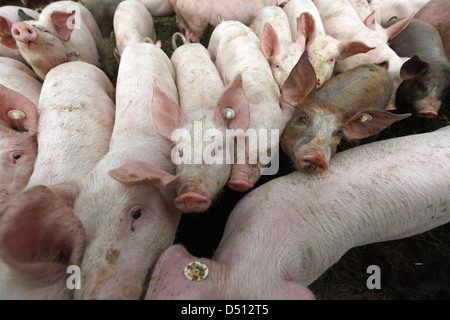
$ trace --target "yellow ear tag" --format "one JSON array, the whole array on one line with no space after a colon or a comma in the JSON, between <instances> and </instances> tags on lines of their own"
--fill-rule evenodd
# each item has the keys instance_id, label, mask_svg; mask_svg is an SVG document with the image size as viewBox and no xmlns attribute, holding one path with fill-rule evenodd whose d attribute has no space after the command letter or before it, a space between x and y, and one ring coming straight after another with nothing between
<instances>
[{"instance_id":1,"label":"yellow ear tag","mask_svg":"<svg viewBox=\"0 0 450 320\"><path fill-rule=\"evenodd\" d=\"M224 114L227 119L233 119L235 116L235 111L231 108L228 108L224 109Z\"/></svg>"},{"instance_id":2,"label":"yellow ear tag","mask_svg":"<svg viewBox=\"0 0 450 320\"><path fill-rule=\"evenodd\" d=\"M7 114L9 118L10 118L14 120L20 120L24 119L26 115L25 114L23 111L19 110L10 110Z\"/></svg>"},{"instance_id":3,"label":"yellow ear tag","mask_svg":"<svg viewBox=\"0 0 450 320\"><path fill-rule=\"evenodd\" d=\"M199 281L203 280L207 277L208 273L208 267L204 264L201 263L197 261L188 264L184 269L184 274L186 278L192 281Z\"/></svg>"},{"instance_id":4,"label":"yellow ear tag","mask_svg":"<svg viewBox=\"0 0 450 320\"><path fill-rule=\"evenodd\" d=\"M370 114L366 113L362 114L362 115L360 119L361 122L363 123L367 121L371 121L372 120L372 116Z\"/></svg>"}]
</instances>

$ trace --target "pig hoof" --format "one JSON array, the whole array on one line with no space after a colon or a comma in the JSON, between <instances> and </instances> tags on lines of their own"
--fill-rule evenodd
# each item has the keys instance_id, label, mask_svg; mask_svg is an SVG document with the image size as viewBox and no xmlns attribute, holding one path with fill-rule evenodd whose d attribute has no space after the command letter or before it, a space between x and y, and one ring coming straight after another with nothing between
<instances>
[{"instance_id":1,"label":"pig hoof","mask_svg":"<svg viewBox=\"0 0 450 320\"><path fill-rule=\"evenodd\" d=\"M209 198L194 192L188 192L180 195L174 200L177 208L181 211L185 213L198 212L203 212L207 210L211 205L211 201Z\"/></svg>"},{"instance_id":2,"label":"pig hoof","mask_svg":"<svg viewBox=\"0 0 450 320\"><path fill-rule=\"evenodd\" d=\"M228 181L228 187L232 190L241 192L245 192L253 188L254 186L254 185L249 183L249 182L241 180L232 180Z\"/></svg>"},{"instance_id":3,"label":"pig hoof","mask_svg":"<svg viewBox=\"0 0 450 320\"><path fill-rule=\"evenodd\" d=\"M425 112L419 112L418 115L419 117L428 118L433 118L438 116L438 113L434 111L427 111Z\"/></svg>"},{"instance_id":4,"label":"pig hoof","mask_svg":"<svg viewBox=\"0 0 450 320\"><path fill-rule=\"evenodd\" d=\"M326 160L322 158L313 156L305 156L301 158L299 158L297 163L299 168L304 171L311 173L320 173L326 171L328 168L328 164Z\"/></svg>"}]
</instances>

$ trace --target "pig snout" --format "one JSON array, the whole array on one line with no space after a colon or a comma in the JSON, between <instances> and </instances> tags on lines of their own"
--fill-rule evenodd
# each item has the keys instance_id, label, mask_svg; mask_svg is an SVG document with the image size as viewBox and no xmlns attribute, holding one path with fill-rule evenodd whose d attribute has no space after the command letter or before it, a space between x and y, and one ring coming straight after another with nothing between
<instances>
[{"instance_id":1,"label":"pig snout","mask_svg":"<svg viewBox=\"0 0 450 320\"><path fill-rule=\"evenodd\" d=\"M26 43L37 40L39 36L38 32L32 27L29 25L23 22L17 22L12 25L11 32L14 39L23 43Z\"/></svg>"},{"instance_id":2,"label":"pig snout","mask_svg":"<svg viewBox=\"0 0 450 320\"><path fill-rule=\"evenodd\" d=\"M190 191L181 194L174 200L177 208L181 211L185 213L198 212L204 212L210 207L211 203L211 199L208 197L196 192Z\"/></svg>"},{"instance_id":3,"label":"pig snout","mask_svg":"<svg viewBox=\"0 0 450 320\"><path fill-rule=\"evenodd\" d=\"M327 160L322 157L313 155L306 155L297 159L297 163L300 169L307 172L312 173L320 173L325 171L328 170L328 164Z\"/></svg>"},{"instance_id":4,"label":"pig snout","mask_svg":"<svg viewBox=\"0 0 450 320\"><path fill-rule=\"evenodd\" d=\"M433 118L438 116L438 113L434 111L421 111L423 112L418 112L418 116L420 117L427 118Z\"/></svg>"}]
</instances>

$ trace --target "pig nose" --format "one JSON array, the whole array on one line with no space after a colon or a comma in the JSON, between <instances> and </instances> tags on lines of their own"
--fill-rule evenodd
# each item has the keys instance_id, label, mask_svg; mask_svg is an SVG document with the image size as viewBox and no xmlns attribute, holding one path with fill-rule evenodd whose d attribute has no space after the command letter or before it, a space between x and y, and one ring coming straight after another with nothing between
<instances>
[{"instance_id":1,"label":"pig nose","mask_svg":"<svg viewBox=\"0 0 450 320\"><path fill-rule=\"evenodd\" d=\"M255 186L250 183L244 180L229 180L227 184L230 189L236 191L241 192L245 192L253 188Z\"/></svg>"},{"instance_id":2,"label":"pig nose","mask_svg":"<svg viewBox=\"0 0 450 320\"><path fill-rule=\"evenodd\" d=\"M11 31L12 35L16 41L19 41L24 43L28 43L28 42L37 40L39 36L37 32L34 28L23 22L17 22L12 25Z\"/></svg>"},{"instance_id":3,"label":"pig nose","mask_svg":"<svg viewBox=\"0 0 450 320\"><path fill-rule=\"evenodd\" d=\"M181 211L185 213L198 212L204 212L210 207L211 203L211 199L205 196L195 192L190 191L185 193L180 194L175 200L175 206Z\"/></svg>"},{"instance_id":4,"label":"pig nose","mask_svg":"<svg viewBox=\"0 0 450 320\"><path fill-rule=\"evenodd\" d=\"M298 159L297 163L300 169L310 173L320 173L326 171L328 168L328 163L324 158L316 156L312 156L310 155L308 156L304 156Z\"/></svg>"},{"instance_id":5,"label":"pig nose","mask_svg":"<svg viewBox=\"0 0 450 320\"><path fill-rule=\"evenodd\" d=\"M422 111L424 112L419 112L418 115L419 117L428 118L433 118L438 116L438 113L434 111Z\"/></svg>"}]
</instances>

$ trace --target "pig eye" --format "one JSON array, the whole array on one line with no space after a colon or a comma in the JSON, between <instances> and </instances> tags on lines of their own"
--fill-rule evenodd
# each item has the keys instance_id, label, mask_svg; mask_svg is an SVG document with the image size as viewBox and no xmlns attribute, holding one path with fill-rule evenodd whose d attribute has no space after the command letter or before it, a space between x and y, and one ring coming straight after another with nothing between
<instances>
[{"instance_id":1,"label":"pig eye","mask_svg":"<svg viewBox=\"0 0 450 320\"><path fill-rule=\"evenodd\" d=\"M132 219L135 220L139 219L142 215L142 209L138 209L134 211L131 214Z\"/></svg>"},{"instance_id":2,"label":"pig eye","mask_svg":"<svg viewBox=\"0 0 450 320\"><path fill-rule=\"evenodd\" d=\"M300 115L295 121L295 124L304 125L305 125L308 119L308 116L305 114Z\"/></svg>"},{"instance_id":3,"label":"pig eye","mask_svg":"<svg viewBox=\"0 0 450 320\"><path fill-rule=\"evenodd\" d=\"M343 128L342 127L340 128L333 133L333 136L338 137L342 136L343 132Z\"/></svg>"},{"instance_id":4,"label":"pig eye","mask_svg":"<svg viewBox=\"0 0 450 320\"><path fill-rule=\"evenodd\" d=\"M22 156L22 154L18 152L14 153L13 153L12 157L13 161L13 164L16 164L17 163L17 159L18 161Z\"/></svg>"}]
</instances>

